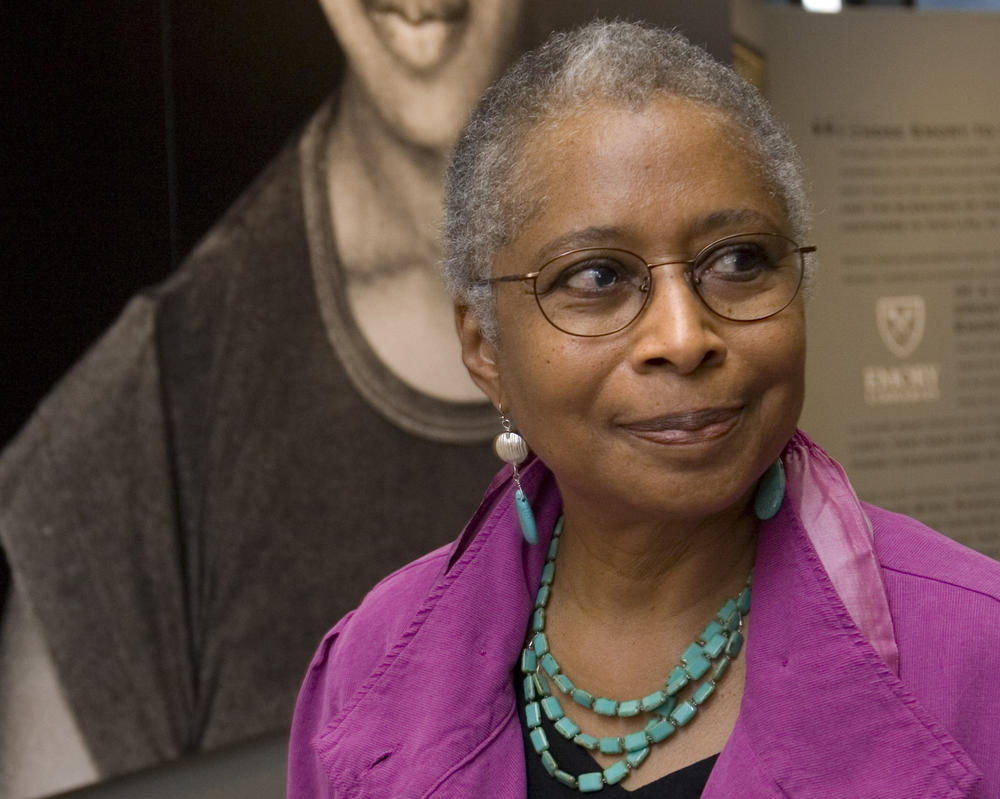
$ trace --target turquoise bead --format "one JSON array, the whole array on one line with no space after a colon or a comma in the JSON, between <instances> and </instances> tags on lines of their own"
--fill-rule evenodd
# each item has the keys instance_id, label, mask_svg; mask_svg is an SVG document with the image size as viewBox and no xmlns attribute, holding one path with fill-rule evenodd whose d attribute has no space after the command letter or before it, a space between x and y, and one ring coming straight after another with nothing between
<instances>
[{"instance_id":1,"label":"turquoise bead","mask_svg":"<svg viewBox=\"0 0 1000 799\"><path fill-rule=\"evenodd\" d=\"M526 725L530 728L535 728L541 726L541 720L540 707L538 702L531 702L525 706Z\"/></svg>"},{"instance_id":2,"label":"turquoise bead","mask_svg":"<svg viewBox=\"0 0 1000 799\"><path fill-rule=\"evenodd\" d=\"M661 690L648 695L641 700L640 706L642 711L650 712L661 705L667 700L667 695L665 691Z\"/></svg>"},{"instance_id":3,"label":"turquoise bead","mask_svg":"<svg viewBox=\"0 0 1000 799\"><path fill-rule=\"evenodd\" d=\"M581 793L592 792L596 792L602 789L604 784L602 772L589 772L578 775L577 784L578 789Z\"/></svg>"},{"instance_id":4,"label":"turquoise bead","mask_svg":"<svg viewBox=\"0 0 1000 799\"><path fill-rule=\"evenodd\" d=\"M698 679L704 675L711 667L711 662L702 655L698 656L687 663L686 670L691 679Z\"/></svg>"},{"instance_id":5,"label":"turquoise bead","mask_svg":"<svg viewBox=\"0 0 1000 799\"><path fill-rule=\"evenodd\" d=\"M722 622L724 626L733 613L738 613L738 609L734 600L730 597L720 609L716 617Z\"/></svg>"},{"instance_id":6,"label":"turquoise bead","mask_svg":"<svg viewBox=\"0 0 1000 799\"><path fill-rule=\"evenodd\" d=\"M577 788L578 781L576 777L562 770L557 769L552 776L560 782L570 788Z\"/></svg>"},{"instance_id":7,"label":"turquoise bead","mask_svg":"<svg viewBox=\"0 0 1000 799\"><path fill-rule=\"evenodd\" d=\"M622 718L629 718L638 715L640 711L640 700L627 700L619 703L617 715Z\"/></svg>"},{"instance_id":8,"label":"turquoise bead","mask_svg":"<svg viewBox=\"0 0 1000 799\"><path fill-rule=\"evenodd\" d=\"M604 770L603 775L605 784L612 785L619 783L628 775L629 769L624 760L620 760Z\"/></svg>"},{"instance_id":9,"label":"turquoise bead","mask_svg":"<svg viewBox=\"0 0 1000 799\"><path fill-rule=\"evenodd\" d=\"M714 682L708 681L699 686L699 687L694 693L691 700L694 704L699 705L703 704L711 695L715 689Z\"/></svg>"},{"instance_id":10,"label":"turquoise bead","mask_svg":"<svg viewBox=\"0 0 1000 799\"><path fill-rule=\"evenodd\" d=\"M571 694L574 689L574 685L570 679L564 674L560 673L553 676L553 680L564 694Z\"/></svg>"},{"instance_id":11,"label":"turquoise bead","mask_svg":"<svg viewBox=\"0 0 1000 799\"><path fill-rule=\"evenodd\" d=\"M526 674L530 674L535 671L537 665L537 661L535 653L532 649L525 649L522 651L521 664L521 671Z\"/></svg>"},{"instance_id":12,"label":"turquoise bead","mask_svg":"<svg viewBox=\"0 0 1000 799\"><path fill-rule=\"evenodd\" d=\"M684 651L681 656L681 662L685 664L689 663L693 660L703 656L703 649L698 643L691 643Z\"/></svg>"},{"instance_id":13,"label":"turquoise bead","mask_svg":"<svg viewBox=\"0 0 1000 799\"><path fill-rule=\"evenodd\" d=\"M609 736L607 737L601 737L598 743L599 751L604 754L620 754L622 751L622 741L621 737Z\"/></svg>"},{"instance_id":14,"label":"turquoise bead","mask_svg":"<svg viewBox=\"0 0 1000 799\"><path fill-rule=\"evenodd\" d=\"M785 492L785 476L782 463L779 458L768 469L760 479L757 486L754 503L755 514L759 520L765 521L774 517L781 507Z\"/></svg>"},{"instance_id":15,"label":"turquoise bead","mask_svg":"<svg viewBox=\"0 0 1000 799\"><path fill-rule=\"evenodd\" d=\"M549 744L544 730L540 727L537 727L531 730L529 737L533 747L538 754L549 749Z\"/></svg>"},{"instance_id":16,"label":"turquoise bead","mask_svg":"<svg viewBox=\"0 0 1000 799\"><path fill-rule=\"evenodd\" d=\"M648 746L647 747L633 752L629 752L625 759L632 768L638 767L648 756L651 750Z\"/></svg>"},{"instance_id":17,"label":"turquoise bead","mask_svg":"<svg viewBox=\"0 0 1000 799\"><path fill-rule=\"evenodd\" d=\"M534 611L532 621L532 629L535 633L544 631L545 625L545 613L544 608L539 608Z\"/></svg>"},{"instance_id":18,"label":"turquoise bead","mask_svg":"<svg viewBox=\"0 0 1000 799\"><path fill-rule=\"evenodd\" d=\"M749 612L751 604L751 587L746 587L737 598L737 607L741 614L745 615Z\"/></svg>"},{"instance_id":19,"label":"turquoise bead","mask_svg":"<svg viewBox=\"0 0 1000 799\"><path fill-rule=\"evenodd\" d=\"M558 700L555 696L547 696L541 700L541 707L550 721L556 721L563 717L564 713Z\"/></svg>"},{"instance_id":20,"label":"turquoise bead","mask_svg":"<svg viewBox=\"0 0 1000 799\"><path fill-rule=\"evenodd\" d=\"M555 729L565 738L569 740L573 740L581 732L580 727L567 716L562 716L554 725Z\"/></svg>"},{"instance_id":21,"label":"turquoise bead","mask_svg":"<svg viewBox=\"0 0 1000 799\"><path fill-rule=\"evenodd\" d=\"M665 717L669 715L677 704L677 696L670 696L660 705L653 709L653 713L658 716Z\"/></svg>"},{"instance_id":22,"label":"turquoise bead","mask_svg":"<svg viewBox=\"0 0 1000 799\"><path fill-rule=\"evenodd\" d=\"M717 658L724 648L728 639L726 635L720 632L715 635L706 643L704 648L707 656L711 659Z\"/></svg>"},{"instance_id":23,"label":"turquoise bead","mask_svg":"<svg viewBox=\"0 0 1000 799\"><path fill-rule=\"evenodd\" d=\"M546 607L550 593L550 587L546 585L545 586L541 586L536 596L535 605L536 608Z\"/></svg>"},{"instance_id":24,"label":"turquoise bead","mask_svg":"<svg viewBox=\"0 0 1000 799\"><path fill-rule=\"evenodd\" d=\"M541 758L542 764L546 771L552 777L557 768L556 762L550 752L546 750L541 753Z\"/></svg>"},{"instance_id":25,"label":"turquoise bead","mask_svg":"<svg viewBox=\"0 0 1000 799\"><path fill-rule=\"evenodd\" d=\"M579 688L575 688L572 693L572 699L578 704L586 708L591 709L594 703L594 697L588 692Z\"/></svg>"},{"instance_id":26,"label":"turquoise bead","mask_svg":"<svg viewBox=\"0 0 1000 799\"><path fill-rule=\"evenodd\" d=\"M549 561L544 566L541 577L541 585L550 585L554 578L555 562Z\"/></svg>"},{"instance_id":27,"label":"turquoise bead","mask_svg":"<svg viewBox=\"0 0 1000 799\"><path fill-rule=\"evenodd\" d=\"M731 661L729 657L723 657L715 666L712 675L712 679L717 682L725 673Z\"/></svg>"},{"instance_id":28,"label":"turquoise bead","mask_svg":"<svg viewBox=\"0 0 1000 799\"><path fill-rule=\"evenodd\" d=\"M618 703L616 700L604 697L599 697L594 699L593 705L593 709L596 713L607 716L615 716L618 708Z\"/></svg>"},{"instance_id":29,"label":"turquoise bead","mask_svg":"<svg viewBox=\"0 0 1000 799\"><path fill-rule=\"evenodd\" d=\"M544 632L537 632L533 638L533 648L537 656L540 657L549 652L549 647L547 638Z\"/></svg>"},{"instance_id":30,"label":"turquoise bead","mask_svg":"<svg viewBox=\"0 0 1000 799\"><path fill-rule=\"evenodd\" d=\"M726 647L726 655L731 658L736 657L740 650L744 640L742 634L739 631L733 632Z\"/></svg>"},{"instance_id":31,"label":"turquoise bead","mask_svg":"<svg viewBox=\"0 0 1000 799\"><path fill-rule=\"evenodd\" d=\"M661 720L652 722L647 727L646 731L652 743L657 743L663 741L675 731L675 725L665 718Z\"/></svg>"},{"instance_id":32,"label":"turquoise bead","mask_svg":"<svg viewBox=\"0 0 1000 799\"><path fill-rule=\"evenodd\" d=\"M725 619L724 625L729 632L733 632L739 629L742 618L738 611L734 610L726 620Z\"/></svg>"},{"instance_id":33,"label":"turquoise bead","mask_svg":"<svg viewBox=\"0 0 1000 799\"><path fill-rule=\"evenodd\" d=\"M589 750L593 751L597 750L599 743L598 739L593 736L581 732L574 737L574 742L579 745Z\"/></svg>"},{"instance_id":34,"label":"turquoise bead","mask_svg":"<svg viewBox=\"0 0 1000 799\"><path fill-rule=\"evenodd\" d=\"M641 730L624 736L623 743L625 750L630 752L640 750L648 745L648 739L645 731Z\"/></svg>"},{"instance_id":35,"label":"turquoise bead","mask_svg":"<svg viewBox=\"0 0 1000 799\"><path fill-rule=\"evenodd\" d=\"M697 707L689 701L684 701L677 706L671 714L669 718L678 727L686 725L692 719L696 713Z\"/></svg>"},{"instance_id":36,"label":"turquoise bead","mask_svg":"<svg viewBox=\"0 0 1000 799\"><path fill-rule=\"evenodd\" d=\"M533 513L528 500L522 489L518 488L515 494L515 504L518 518L523 538L530 545L538 544L538 536L537 529Z\"/></svg>"},{"instance_id":37,"label":"turquoise bead","mask_svg":"<svg viewBox=\"0 0 1000 799\"><path fill-rule=\"evenodd\" d=\"M718 621L713 620L705 629L700 637L700 641L707 642L713 639L713 638L724 630Z\"/></svg>"},{"instance_id":38,"label":"turquoise bead","mask_svg":"<svg viewBox=\"0 0 1000 799\"><path fill-rule=\"evenodd\" d=\"M673 696L689 683L689 677L685 670L680 666L676 666L671 672L667 680L666 689L667 694Z\"/></svg>"},{"instance_id":39,"label":"turquoise bead","mask_svg":"<svg viewBox=\"0 0 1000 799\"><path fill-rule=\"evenodd\" d=\"M535 681L531 675L527 675L524 679L523 690L524 697L527 702L534 701L537 697L537 693L535 689Z\"/></svg>"},{"instance_id":40,"label":"turquoise bead","mask_svg":"<svg viewBox=\"0 0 1000 799\"><path fill-rule=\"evenodd\" d=\"M560 672L560 668L558 663L551 653L547 652L541 657L540 664L545 672L550 676L554 676Z\"/></svg>"},{"instance_id":41,"label":"turquoise bead","mask_svg":"<svg viewBox=\"0 0 1000 799\"><path fill-rule=\"evenodd\" d=\"M547 553L547 560L551 560L554 561L557 556L560 538L554 532L553 538L551 539Z\"/></svg>"},{"instance_id":42,"label":"turquoise bead","mask_svg":"<svg viewBox=\"0 0 1000 799\"><path fill-rule=\"evenodd\" d=\"M546 678L544 674L540 672L536 672L530 676L535 683L536 692L539 696L548 695L550 692Z\"/></svg>"}]
</instances>

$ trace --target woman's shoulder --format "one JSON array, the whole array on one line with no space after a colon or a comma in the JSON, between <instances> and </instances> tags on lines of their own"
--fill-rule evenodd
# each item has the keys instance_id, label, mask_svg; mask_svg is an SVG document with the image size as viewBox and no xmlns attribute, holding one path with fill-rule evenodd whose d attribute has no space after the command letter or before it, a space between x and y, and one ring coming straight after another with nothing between
<instances>
[{"instance_id":1,"label":"woman's shoulder","mask_svg":"<svg viewBox=\"0 0 1000 799\"><path fill-rule=\"evenodd\" d=\"M396 570L377 583L366 595L358 607L337 625L340 646L347 644L376 649L386 646L403 634L444 570L453 544L449 544L432 551Z\"/></svg>"},{"instance_id":2,"label":"woman's shoulder","mask_svg":"<svg viewBox=\"0 0 1000 799\"><path fill-rule=\"evenodd\" d=\"M1000 716L1000 683L996 680L1000 623L1000 562L973 550L908 517L869 506L865 508L872 523L876 551L892 617L893 633L898 649L898 675L929 717L939 723L984 773L984 781L974 796L996 796L1000 778L996 754L1000 741L995 720Z\"/></svg>"},{"instance_id":3,"label":"woman's shoulder","mask_svg":"<svg viewBox=\"0 0 1000 799\"><path fill-rule=\"evenodd\" d=\"M942 590L976 593L997 603L996 610L1000 614L1000 562L968 547L938 532L911 517L866 504L865 509L872 523L875 549L884 575L888 573L907 582L924 584L926 590L938 586Z\"/></svg>"},{"instance_id":4,"label":"woman's shoulder","mask_svg":"<svg viewBox=\"0 0 1000 799\"><path fill-rule=\"evenodd\" d=\"M405 636L444 570L452 544L435 550L413 561L390 574L372 588L357 608L347 614L324 636L311 663L302 692L307 693L311 683L314 689L322 685L322 690L337 706L353 693L390 653L394 645Z\"/></svg>"}]
</instances>

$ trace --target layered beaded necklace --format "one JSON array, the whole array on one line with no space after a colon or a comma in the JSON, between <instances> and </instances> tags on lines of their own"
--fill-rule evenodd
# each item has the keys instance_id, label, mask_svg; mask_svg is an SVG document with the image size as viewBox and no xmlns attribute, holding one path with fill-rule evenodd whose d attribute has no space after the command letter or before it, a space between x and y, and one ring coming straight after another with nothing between
<instances>
[{"instance_id":1,"label":"layered beaded necklace","mask_svg":"<svg viewBox=\"0 0 1000 799\"><path fill-rule=\"evenodd\" d=\"M752 571L739 595L726 601L695 642L687 647L665 681L664 687L640 699L620 700L597 696L575 685L564 673L550 650L545 632L545 616L555 574L555 562L564 521L561 516L553 532L534 605L530 635L521 657L526 722L530 741L546 772L560 783L584 793L600 791L604 786L619 783L646 760L652 747L663 742L693 719L701 705L707 701L743 645L743 620L750 608ZM561 769L550 752L547 735L542 726L542 713L560 735L586 749L623 757L602 770L573 775ZM550 682L570 700L598 714L611 717L630 718L646 713L652 717L643 727L628 735L597 737L587 734L564 713L558 697L551 691Z\"/></svg>"}]
</instances>

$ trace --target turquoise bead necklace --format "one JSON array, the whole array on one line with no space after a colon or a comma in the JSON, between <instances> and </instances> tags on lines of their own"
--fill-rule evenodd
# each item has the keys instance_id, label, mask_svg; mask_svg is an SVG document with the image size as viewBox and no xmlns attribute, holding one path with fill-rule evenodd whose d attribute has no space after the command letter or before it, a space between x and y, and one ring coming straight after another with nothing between
<instances>
[{"instance_id":1,"label":"turquoise bead necklace","mask_svg":"<svg viewBox=\"0 0 1000 799\"><path fill-rule=\"evenodd\" d=\"M555 574L555 562L564 521L561 516L556 523L535 601L529 640L522 652L523 696L530 741L546 772L560 783L584 793L600 791L605 785L617 784L647 759L653 747L663 742L693 719L701 705L707 701L743 645L743 620L750 610L752 571L739 595L726 601L695 642L687 647L665 681L664 687L640 699L620 700L597 696L575 685L564 673L550 650L545 632L545 615ZM606 769L573 775L561 769L550 752L548 738L542 726L542 713L553 724L556 731L565 738L588 750L625 755ZM552 682L565 697L598 714L611 717L630 718L645 713L652 717L643 727L628 735L597 737L587 734L565 714L559 700L550 687ZM681 692L707 675L706 679L694 688L686 699L680 700Z\"/></svg>"}]
</instances>

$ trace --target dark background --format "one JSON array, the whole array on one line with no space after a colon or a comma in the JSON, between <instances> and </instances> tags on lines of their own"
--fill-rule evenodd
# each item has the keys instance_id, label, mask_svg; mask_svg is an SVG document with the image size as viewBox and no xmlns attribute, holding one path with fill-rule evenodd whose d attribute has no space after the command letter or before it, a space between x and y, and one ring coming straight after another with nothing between
<instances>
[{"instance_id":1,"label":"dark background","mask_svg":"<svg viewBox=\"0 0 1000 799\"><path fill-rule=\"evenodd\" d=\"M1 161L4 210L0 221L0 377L0 447L22 426L41 397L113 320L135 290L164 278L327 95L340 74L340 51L316 0L89 0L83 3L17 0L5 5L0 77L5 117Z\"/></svg>"},{"instance_id":2,"label":"dark background","mask_svg":"<svg viewBox=\"0 0 1000 799\"><path fill-rule=\"evenodd\" d=\"M89 0L79 3L15 0L6 3L0 43L0 94L5 112L0 155L3 213L0 217L0 449L18 431L44 394L111 323L134 292L165 277L337 85L343 64L339 48L317 0ZM551 29L579 23L597 14L641 18L678 27L721 58L728 58L727 0L525 0L525 46L541 40Z\"/></svg>"}]
</instances>

